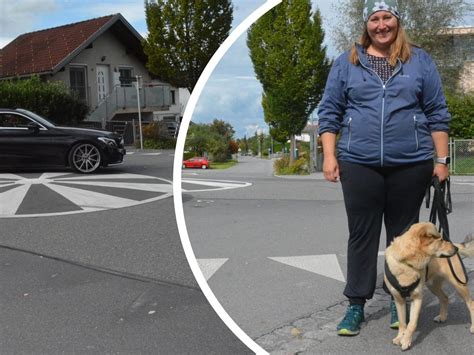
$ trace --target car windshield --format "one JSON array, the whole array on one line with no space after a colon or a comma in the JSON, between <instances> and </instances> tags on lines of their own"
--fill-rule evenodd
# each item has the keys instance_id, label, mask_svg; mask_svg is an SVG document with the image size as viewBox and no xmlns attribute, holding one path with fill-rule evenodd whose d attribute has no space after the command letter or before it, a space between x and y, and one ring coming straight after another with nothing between
<instances>
[{"instance_id":1,"label":"car windshield","mask_svg":"<svg viewBox=\"0 0 474 355\"><path fill-rule=\"evenodd\" d=\"M27 115L31 117L37 121L39 123L47 127L52 128L50 127L55 127L56 125L50 121L30 111L23 109L17 109L17 111Z\"/></svg>"}]
</instances>

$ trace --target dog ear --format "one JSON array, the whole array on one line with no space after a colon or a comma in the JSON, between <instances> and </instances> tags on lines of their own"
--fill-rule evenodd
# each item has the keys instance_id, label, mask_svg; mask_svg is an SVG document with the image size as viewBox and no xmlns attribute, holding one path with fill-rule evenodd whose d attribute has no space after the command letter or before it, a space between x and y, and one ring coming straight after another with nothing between
<instances>
[{"instance_id":1,"label":"dog ear","mask_svg":"<svg viewBox=\"0 0 474 355\"><path fill-rule=\"evenodd\" d=\"M438 239L442 238L441 234L440 233L437 229L435 225L432 223L427 223L423 225L423 232L426 236L431 238Z\"/></svg>"}]
</instances>

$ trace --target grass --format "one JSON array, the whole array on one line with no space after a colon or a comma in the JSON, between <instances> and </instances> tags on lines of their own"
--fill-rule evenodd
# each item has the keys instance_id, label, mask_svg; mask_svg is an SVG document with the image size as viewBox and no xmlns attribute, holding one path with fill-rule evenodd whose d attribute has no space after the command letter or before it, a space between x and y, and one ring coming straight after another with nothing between
<instances>
[{"instance_id":1,"label":"grass","mask_svg":"<svg viewBox=\"0 0 474 355\"><path fill-rule=\"evenodd\" d=\"M462 156L458 155L456 158L454 168L455 170L454 175L474 175L474 156Z\"/></svg>"},{"instance_id":2,"label":"grass","mask_svg":"<svg viewBox=\"0 0 474 355\"><path fill-rule=\"evenodd\" d=\"M227 169L237 164L237 161L233 160L229 160L231 161L221 162L211 162L210 165L211 169Z\"/></svg>"}]
</instances>

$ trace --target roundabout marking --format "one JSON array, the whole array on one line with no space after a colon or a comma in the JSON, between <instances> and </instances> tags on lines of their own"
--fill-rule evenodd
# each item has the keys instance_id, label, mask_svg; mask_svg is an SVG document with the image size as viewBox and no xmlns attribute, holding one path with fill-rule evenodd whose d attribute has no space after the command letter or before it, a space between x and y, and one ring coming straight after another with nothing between
<instances>
[{"instance_id":1,"label":"roundabout marking","mask_svg":"<svg viewBox=\"0 0 474 355\"><path fill-rule=\"evenodd\" d=\"M14 174L0 174L0 218L30 217L51 216L90 212L129 207L163 199L172 196L172 182L168 180L151 176L135 174L118 174L80 175L69 173L44 173L37 177L32 178Z\"/></svg>"}]
</instances>

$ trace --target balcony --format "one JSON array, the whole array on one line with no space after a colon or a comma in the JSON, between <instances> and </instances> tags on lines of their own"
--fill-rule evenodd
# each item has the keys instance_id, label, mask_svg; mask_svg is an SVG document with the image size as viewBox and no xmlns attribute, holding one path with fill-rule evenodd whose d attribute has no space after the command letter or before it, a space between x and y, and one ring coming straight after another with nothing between
<instances>
[{"instance_id":1,"label":"balcony","mask_svg":"<svg viewBox=\"0 0 474 355\"><path fill-rule=\"evenodd\" d=\"M111 121L116 115L125 114L138 114L138 109L137 90L135 86L115 86L112 91L89 115L85 121L88 122L100 122L102 127L105 128L107 122ZM144 113L150 113L154 111L161 111L169 109L171 102L170 86L166 85L157 85L145 84L139 89L140 103L140 110Z\"/></svg>"}]
</instances>

